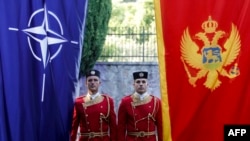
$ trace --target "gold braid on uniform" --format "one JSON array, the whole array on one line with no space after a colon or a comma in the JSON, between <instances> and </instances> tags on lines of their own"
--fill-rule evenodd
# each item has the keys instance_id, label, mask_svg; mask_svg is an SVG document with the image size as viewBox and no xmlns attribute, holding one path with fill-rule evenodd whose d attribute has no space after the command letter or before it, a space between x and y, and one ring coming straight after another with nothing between
<instances>
[{"instance_id":1,"label":"gold braid on uniform","mask_svg":"<svg viewBox=\"0 0 250 141\"><path fill-rule=\"evenodd\" d=\"M84 99L84 103L82 103L82 104L85 109L89 106L94 105L101 102L103 99L104 98L100 95L101 96L97 96L95 99L91 100L90 101L90 97L86 96L82 99Z\"/></svg>"},{"instance_id":2,"label":"gold braid on uniform","mask_svg":"<svg viewBox=\"0 0 250 141\"><path fill-rule=\"evenodd\" d=\"M101 95L107 99L108 107L107 115L106 116L102 113L100 113L100 122L101 128L100 126L101 132L102 133L103 133L102 128L103 120L101 119L103 119L109 123L109 120L108 120L110 113L110 102L108 97L104 95Z\"/></svg>"},{"instance_id":3,"label":"gold braid on uniform","mask_svg":"<svg viewBox=\"0 0 250 141\"><path fill-rule=\"evenodd\" d=\"M144 119L148 119L148 133L150 133L149 130L149 123L151 122L149 122L151 118L155 123L156 119L155 120L157 101L156 97L152 96L151 95L147 97L143 100L140 100L138 96L137 98L137 96L133 94L132 96L131 94L132 99L131 106L132 104L132 109L134 117L134 121L135 121L134 124L136 130L136 126L138 122L144 120ZM143 105L151 101L152 98L154 98L154 105L152 114L150 113L149 112L147 116L142 118L138 120L135 120L135 116L134 111L135 107L141 105ZM150 134L148 134L147 136L148 138Z\"/></svg>"},{"instance_id":4,"label":"gold braid on uniform","mask_svg":"<svg viewBox=\"0 0 250 141\"><path fill-rule=\"evenodd\" d=\"M84 103L82 103L84 110L85 112L85 109L89 106L94 105L101 102L105 97L107 99L108 107L107 115L106 116L102 113L100 113L100 119L99 117L100 121L99 121L100 123L100 131L101 129L100 133L96 133L97 135L94 136L100 136L99 135L99 134L103 137L102 135L106 135L107 133L102 131L102 126L103 122L102 118L103 119L108 122L109 122L108 118L110 114L110 102L108 97L104 95L101 95L97 97L93 100L90 100L90 98L86 96L82 99L84 99ZM95 133L95 132L91 132L90 136L91 135L91 136L88 137L91 138L93 137L92 134L94 135Z\"/></svg>"}]
</instances>

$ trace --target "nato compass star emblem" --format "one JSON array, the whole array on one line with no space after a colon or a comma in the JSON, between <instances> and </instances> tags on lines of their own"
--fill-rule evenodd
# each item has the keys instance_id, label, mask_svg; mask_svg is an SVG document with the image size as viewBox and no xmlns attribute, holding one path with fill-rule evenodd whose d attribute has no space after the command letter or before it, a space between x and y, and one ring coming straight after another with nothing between
<instances>
[{"instance_id":1,"label":"nato compass star emblem","mask_svg":"<svg viewBox=\"0 0 250 141\"><path fill-rule=\"evenodd\" d=\"M51 62L60 52L63 46L63 43L68 42L70 42L62 36L64 33L62 25L57 15L51 11L47 9L45 4L44 8L39 9L33 12L30 17L28 23L27 28L20 30L23 31L27 36L27 41L29 45L30 50L35 59L42 62L43 64L44 69L46 68L47 64ZM33 47L31 43L31 39L32 40L38 43L40 47L41 53L41 55L36 54ZM37 26L33 26L30 24L34 23L35 18L37 18L37 16L42 16L40 15L44 16L40 24L39 22ZM44 101L44 97L45 81L46 75L44 72L43 76L42 91L42 96L41 101L43 102ZM57 45L58 47L55 53L51 54L48 49L53 45ZM54 28L50 26L49 21L51 19L53 19L54 23L56 23L58 27L58 29L57 30L53 29ZM11 27L9 27L9 30L14 31L19 31L19 29ZM78 42L76 41L69 41L73 44L78 44Z\"/></svg>"}]
</instances>

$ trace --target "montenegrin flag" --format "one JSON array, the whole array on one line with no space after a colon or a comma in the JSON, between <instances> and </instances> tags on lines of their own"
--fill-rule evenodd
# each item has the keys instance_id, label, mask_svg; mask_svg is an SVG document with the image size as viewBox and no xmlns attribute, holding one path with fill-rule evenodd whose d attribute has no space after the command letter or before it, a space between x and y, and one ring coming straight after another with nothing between
<instances>
[{"instance_id":1,"label":"montenegrin flag","mask_svg":"<svg viewBox=\"0 0 250 141\"><path fill-rule=\"evenodd\" d=\"M0 93L0 141L69 141L73 108L73 96L76 91L76 84L78 81L79 67L82 49L87 5L87 0L0 0Z\"/></svg>"},{"instance_id":2,"label":"montenegrin flag","mask_svg":"<svg viewBox=\"0 0 250 141\"><path fill-rule=\"evenodd\" d=\"M224 126L229 125L250 125L250 22L250 1L248 0L185 0L154 0L155 5L159 59L160 77L163 107L164 141L223 141L224 135Z\"/></svg>"}]
</instances>

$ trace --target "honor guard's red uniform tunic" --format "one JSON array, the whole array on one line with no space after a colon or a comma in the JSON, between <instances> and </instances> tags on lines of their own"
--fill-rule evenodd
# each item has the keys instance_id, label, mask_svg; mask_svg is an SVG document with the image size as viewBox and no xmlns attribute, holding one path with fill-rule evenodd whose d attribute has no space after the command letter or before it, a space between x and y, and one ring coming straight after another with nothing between
<instances>
[{"instance_id":1,"label":"honor guard's red uniform tunic","mask_svg":"<svg viewBox=\"0 0 250 141\"><path fill-rule=\"evenodd\" d=\"M138 99L134 94L124 97L121 101L118 112L118 137L119 141L162 141L162 118L161 103L160 99L154 96L150 95L146 98L143 100Z\"/></svg>"},{"instance_id":2,"label":"honor guard's red uniform tunic","mask_svg":"<svg viewBox=\"0 0 250 141\"><path fill-rule=\"evenodd\" d=\"M79 125L80 127L80 133L78 133L79 137L79 141L116 141L116 129L117 131L116 116L114 110L114 104L113 99L106 95L99 95L99 96L94 99L95 100L90 100L90 98L86 96L84 96L77 98L75 102L73 119L72 123L71 140L71 141L75 141L77 136L78 128Z\"/></svg>"}]
</instances>

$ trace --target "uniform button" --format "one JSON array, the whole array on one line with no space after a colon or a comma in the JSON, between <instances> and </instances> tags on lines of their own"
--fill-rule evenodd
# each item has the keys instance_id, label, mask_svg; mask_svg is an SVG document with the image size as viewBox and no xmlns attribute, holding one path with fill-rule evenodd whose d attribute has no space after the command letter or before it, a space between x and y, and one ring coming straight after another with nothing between
<instances>
[{"instance_id":1,"label":"uniform button","mask_svg":"<svg viewBox=\"0 0 250 141\"><path fill-rule=\"evenodd\" d=\"M90 131L90 129L87 130Z\"/></svg>"},{"instance_id":2,"label":"uniform button","mask_svg":"<svg viewBox=\"0 0 250 141\"><path fill-rule=\"evenodd\" d=\"M86 123L89 124L89 122Z\"/></svg>"},{"instance_id":3,"label":"uniform button","mask_svg":"<svg viewBox=\"0 0 250 141\"><path fill-rule=\"evenodd\" d=\"M148 107L151 108L151 106Z\"/></svg>"},{"instance_id":4,"label":"uniform button","mask_svg":"<svg viewBox=\"0 0 250 141\"><path fill-rule=\"evenodd\" d=\"M100 106L100 108L103 108L103 106Z\"/></svg>"},{"instance_id":5,"label":"uniform button","mask_svg":"<svg viewBox=\"0 0 250 141\"><path fill-rule=\"evenodd\" d=\"M88 117L88 114L84 115L87 117Z\"/></svg>"}]
</instances>

